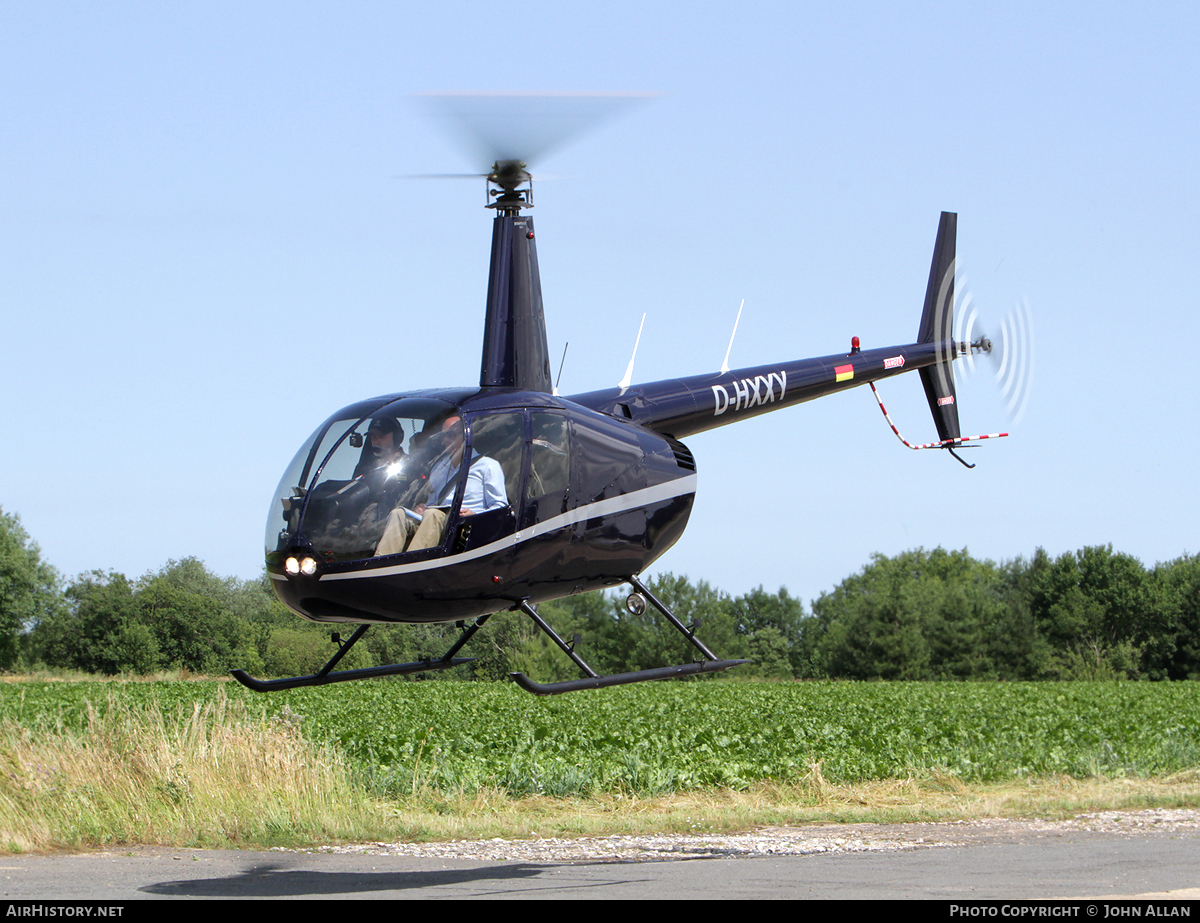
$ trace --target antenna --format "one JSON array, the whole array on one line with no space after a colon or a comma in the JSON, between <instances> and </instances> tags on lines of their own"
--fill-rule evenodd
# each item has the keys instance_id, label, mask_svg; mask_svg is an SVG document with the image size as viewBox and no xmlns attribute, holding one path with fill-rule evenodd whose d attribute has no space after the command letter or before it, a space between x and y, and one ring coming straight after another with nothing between
<instances>
[{"instance_id":1,"label":"antenna","mask_svg":"<svg viewBox=\"0 0 1200 923\"><path fill-rule=\"evenodd\" d=\"M556 381L552 392L554 396L559 396L559 386L567 352L569 345L569 341L564 344L564 351L560 363L560 367Z\"/></svg>"},{"instance_id":2,"label":"antenna","mask_svg":"<svg viewBox=\"0 0 1200 923\"><path fill-rule=\"evenodd\" d=\"M739 309L724 360L719 372L723 374L729 371L729 366L728 362L734 340L737 330L745 300L743 297Z\"/></svg>"},{"instance_id":3,"label":"antenna","mask_svg":"<svg viewBox=\"0 0 1200 923\"><path fill-rule=\"evenodd\" d=\"M632 355L623 379L618 385L622 394L628 389L631 384L635 358L646 315L644 312L643 315Z\"/></svg>"}]
</instances>

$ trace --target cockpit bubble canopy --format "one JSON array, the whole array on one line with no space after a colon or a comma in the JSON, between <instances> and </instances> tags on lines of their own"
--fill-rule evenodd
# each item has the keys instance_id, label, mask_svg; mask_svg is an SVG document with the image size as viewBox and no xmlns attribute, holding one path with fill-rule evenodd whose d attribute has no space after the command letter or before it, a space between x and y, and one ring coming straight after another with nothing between
<instances>
[{"instance_id":1,"label":"cockpit bubble canopy","mask_svg":"<svg viewBox=\"0 0 1200 923\"><path fill-rule=\"evenodd\" d=\"M413 508L429 499L421 495L431 469L451 453L462 454L462 442L441 431L446 420L459 415L456 393L436 396L411 396L376 398L352 405L331 416L302 445L287 468L272 499L265 536L265 550L268 563L281 564L288 549L310 548L327 561L363 559L373 556L390 512L397 507ZM459 468L459 458L452 459L452 466Z\"/></svg>"}]
</instances>

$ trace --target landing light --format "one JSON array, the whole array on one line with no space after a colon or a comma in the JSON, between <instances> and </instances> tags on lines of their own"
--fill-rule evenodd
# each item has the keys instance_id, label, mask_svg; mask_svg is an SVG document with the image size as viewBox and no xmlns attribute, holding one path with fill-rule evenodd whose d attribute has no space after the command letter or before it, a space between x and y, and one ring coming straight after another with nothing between
<instances>
[{"instance_id":1,"label":"landing light","mask_svg":"<svg viewBox=\"0 0 1200 923\"><path fill-rule=\"evenodd\" d=\"M285 571L290 575L294 576L301 573L305 575L310 576L314 574L317 568L317 562L311 556L306 556L302 559L298 559L294 556L290 556L285 560L284 567Z\"/></svg>"}]
</instances>

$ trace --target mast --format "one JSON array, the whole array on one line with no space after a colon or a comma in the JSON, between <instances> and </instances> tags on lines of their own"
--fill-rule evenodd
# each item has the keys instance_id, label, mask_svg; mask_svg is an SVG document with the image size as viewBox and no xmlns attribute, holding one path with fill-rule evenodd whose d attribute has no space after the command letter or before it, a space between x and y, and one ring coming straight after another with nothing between
<instances>
[{"instance_id":1,"label":"mast","mask_svg":"<svg viewBox=\"0 0 1200 923\"><path fill-rule=\"evenodd\" d=\"M521 209L532 207L530 186L517 188L531 179L521 161L496 161L487 179L500 188L488 192L497 199L486 207L498 210L494 222L480 382L481 387L506 387L549 393L553 391L532 218L521 214Z\"/></svg>"}]
</instances>

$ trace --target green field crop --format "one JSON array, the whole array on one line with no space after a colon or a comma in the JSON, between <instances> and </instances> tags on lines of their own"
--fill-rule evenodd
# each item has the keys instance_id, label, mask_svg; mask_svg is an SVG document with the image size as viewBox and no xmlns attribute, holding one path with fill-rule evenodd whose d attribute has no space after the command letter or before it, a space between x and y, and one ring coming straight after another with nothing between
<instances>
[{"instance_id":1,"label":"green field crop","mask_svg":"<svg viewBox=\"0 0 1200 923\"><path fill-rule=\"evenodd\" d=\"M396 795L425 788L457 793L490 786L517 795L626 791L648 794L707 787L745 788L762 781L796 781L811 773L815 763L830 783L949 774L971 784L1064 774L1075 777L1161 776L1200 765L1200 683L662 683L547 698L532 697L509 684L438 682L376 682L256 695L229 684L225 691L268 716L299 722L305 736L334 743L375 790ZM46 721L83 726L86 700L103 705L109 696L156 700L164 707L217 695L213 683L0 685L0 711L6 719L31 727Z\"/></svg>"}]
</instances>

